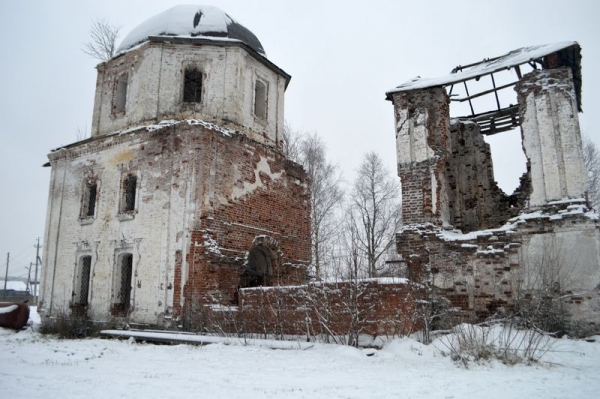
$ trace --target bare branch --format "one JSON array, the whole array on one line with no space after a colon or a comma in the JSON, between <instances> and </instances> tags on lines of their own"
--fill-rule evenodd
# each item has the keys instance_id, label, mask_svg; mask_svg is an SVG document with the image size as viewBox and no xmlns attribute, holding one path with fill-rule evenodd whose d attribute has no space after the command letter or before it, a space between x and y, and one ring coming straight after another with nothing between
<instances>
[{"instance_id":1,"label":"bare branch","mask_svg":"<svg viewBox=\"0 0 600 399\"><path fill-rule=\"evenodd\" d=\"M597 146L589 137L585 136L583 138L583 153L584 163L587 174L587 181L586 190L588 193L588 198L593 208L598 209L600 205L600 152Z\"/></svg>"},{"instance_id":2,"label":"bare branch","mask_svg":"<svg viewBox=\"0 0 600 399\"><path fill-rule=\"evenodd\" d=\"M115 55L116 47L116 42L121 27L114 25L103 19L92 21L92 26L89 32L90 37L88 42L84 43L83 52L101 61L108 61Z\"/></svg>"}]
</instances>

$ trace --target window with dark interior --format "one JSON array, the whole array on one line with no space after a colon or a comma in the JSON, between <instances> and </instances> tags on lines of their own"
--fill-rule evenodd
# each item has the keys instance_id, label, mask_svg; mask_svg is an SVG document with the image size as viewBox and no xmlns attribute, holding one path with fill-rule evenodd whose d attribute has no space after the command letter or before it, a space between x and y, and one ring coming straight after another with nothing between
<instances>
[{"instance_id":1,"label":"window with dark interior","mask_svg":"<svg viewBox=\"0 0 600 399\"><path fill-rule=\"evenodd\" d=\"M137 185L137 176L133 175L127 175L122 184L122 188L121 209L120 208L121 213L129 213L135 211L135 204Z\"/></svg>"},{"instance_id":2,"label":"window with dark interior","mask_svg":"<svg viewBox=\"0 0 600 399\"><path fill-rule=\"evenodd\" d=\"M94 217L97 197L97 192L98 186L96 181L91 181L85 183L84 188L82 201L81 218L89 218Z\"/></svg>"},{"instance_id":3,"label":"window with dark interior","mask_svg":"<svg viewBox=\"0 0 600 399\"><path fill-rule=\"evenodd\" d=\"M124 74L119 77L116 83L116 89L113 107L115 113L124 112L125 110L127 94L128 80L128 75Z\"/></svg>"},{"instance_id":4,"label":"window with dark interior","mask_svg":"<svg viewBox=\"0 0 600 399\"><path fill-rule=\"evenodd\" d=\"M76 293L75 301L78 305L83 306L87 306L88 302L90 282L92 257L88 255L80 257L79 262L79 266L78 285Z\"/></svg>"},{"instance_id":5,"label":"window with dark interior","mask_svg":"<svg viewBox=\"0 0 600 399\"><path fill-rule=\"evenodd\" d=\"M270 283L270 279L272 272L272 260L268 250L262 246L258 246L251 251L248 256L248 260L243 274L241 280L240 287L243 288L263 286L268 286Z\"/></svg>"},{"instance_id":6,"label":"window with dark interior","mask_svg":"<svg viewBox=\"0 0 600 399\"><path fill-rule=\"evenodd\" d=\"M133 256L131 253L124 253L119 256L118 260L116 277L117 275L116 288L116 307L120 310L127 311L130 307L132 280Z\"/></svg>"},{"instance_id":7,"label":"window with dark interior","mask_svg":"<svg viewBox=\"0 0 600 399\"><path fill-rule=\"evenodd\" d=\"M266 119L267 115L267 84L257 79L255 83L254 102L254 115L262 119Z\"/></svg>"},{"instance_id":8,"label":"window with dark interior","mask_svg":"<svg viewBox=\"0 0 600 399\"><path fill-rule=\"evenodd\" d=\"M185 70L184 77L184 83L183 102L188 103L201 103L202 85L202 73L196 68L190 68Z\"/></svg>"}]
</instances>

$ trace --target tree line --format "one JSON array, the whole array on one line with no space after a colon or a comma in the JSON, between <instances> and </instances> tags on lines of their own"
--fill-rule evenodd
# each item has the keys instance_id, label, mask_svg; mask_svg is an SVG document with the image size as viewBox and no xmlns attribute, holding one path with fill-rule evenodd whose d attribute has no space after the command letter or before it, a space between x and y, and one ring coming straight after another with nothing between
<instances>
[{"instance_id":1,"label":"tree line","mask_svg":"<svg viewBox=\"0 0 600 399\"><path fill-rule=\"evenodd\" d=\"M399 271L386 266L395 255L388 257L386 253L394 253L395 234L400 224L400 186L398 181L386 168L380 156L373 152L365 154L356 172L356 176L353 182L349 183L345 181L339 167L327 160L327 151L324 141L315 133L300 133L286 124L283 136L283 151L289 159L303 165L311 181L312 193L311 198L312 256L311 279L322 280L367 278L382 276L398 276Z\"/></svg>"}]
</instances>

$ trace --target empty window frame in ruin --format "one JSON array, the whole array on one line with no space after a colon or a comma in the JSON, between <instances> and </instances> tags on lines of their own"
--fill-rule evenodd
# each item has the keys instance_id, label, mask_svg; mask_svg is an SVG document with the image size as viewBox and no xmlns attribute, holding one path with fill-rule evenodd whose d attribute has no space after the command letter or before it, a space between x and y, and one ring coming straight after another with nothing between
<instances>
[{"instance_id":1,"label":"empty window frame in ruin","mask_svg":"<svg viewBox=\"0 0 600 399\"><path fill-rule=\"evenodd\" d=\"M115 276L116 276L115 287L116 300L114 305L117 311L125 312L130 309L132 285L133 267L133 255L130 253L123 253L117 258L117 262Z\"/></svg>"},{"instance_id":2,"label":"empty window frame in ruin","mask_svg":"<svg viewBox=\"0 0 600 399\"><path fill-rule=\"evenodd\" d=\"M185 103L200 103L202 96L202 84L203 74L195 67L187 68L184 73L183 101Z\"/></svg>"},{"instance_id":3,"label":"empty window frame in ruin","mask_svg":"<svg viewBox=\"0 0 600 399\"><path fill-rule=\"evenodd\" d=\"M502 94L510 93L514 97L514 87L524 74L534 69L546 69L562 67L569 67L572 71L578 107L581 113L581 61L580 46L575 42L567 42L548 45L527 47L515 50L499 57L482 59L482 61L457 66L445 77L429 79L416 79L403 84L388 94L388 100L392 92L431 88L437 86L445 87L453 104L468 104L468 112L457 119L476 122L480 127L482 135L492 135L520 127L519 105L503 101L507 96ZM484 100L483 106L476 106L475 101ZM474 90L483 85L484 90ZM503 82L499 81L501 75Z\"/></svg>"},{"instance_id":4,"label":"empty window frame in ruin","mask_svg":"<svg viewBox=\"0 0 600 399\"><path fill-rule=\"evenodd\" d=\"M268 84L264 82L259 79L255 80L254 95L254 115L262 120L267 118Z\"/></svg>"},{"instance_id":5,"label":"empty window frame in ruin","mask_svg":"<svg viewBox=\"0 0 600 399\"><path fill-rule=\"evenodd\" d=\"M573 78L577 108L581 111L581 61L580 46L575 42L564 42L555 44L527 47L512 51L502 56L456 67L448 75L437 78L415 78L386 93L390 101L394 93L405 92L417 92L444 88L451 103L450 111L454 119L464 123L451 124L459 129L463 127L470 131L475 127L483 135L494 135L521 127L520 113L523 109L515 92L515 86L527 73L536 69L548 69L569 68ZM464 187L459 187L450 182L449 201L449 221L452 225L465 232L489 228L502 224L511 216L515 216L523 206L529 195L531 177L528 171L519 179L520 183L512 195L496 194L499 188L494 180L491 158L482 149L466 145L464 140L458 139L458 149L465 147L465 154L472 162L461 162L460 154L454 151L446 165L446 177L450 179L454 176ZM458 179L460 168L469 168L472 173L481 177L479 184L470 184L474 181L464 176ZM486 178L489 183L489 187L485 184ZM478 154L484 155L483 161ZM484 171L491 170L491 174Z\"/></svg>"},{"instance_id":6,"label":"empty window frame in ruin","mask_svg":"<svg viewBox=\"0 0 600 399\"><path fill-rule=\"evenodd\" d=\"M120 213L133 213L135 209L136 196L137 186L137 176L132 174L128 174L122 181L121 194L121 198Z\"/></svg>"},{"instance_id":7,"label":"empty window frame in ruin","mask_svg":"<svg viewBox=\"0 0 600 399\"><path fill-rule=\"evenodd\" d=\"M256 247L249 253L247 262L245 266L244 271L241 277L240 287L243 288L266 286L270 285L270 283L273 267L273 261L269 250L261 245Z\"/></svg>"},{"instance_id":8,"label":"empty window frame in ruin","mask_svg":"<svg viewBox=\"0 0 600 399\"><path fill-rule=\"evenodd\" d=\"M81 215L81 219L90 218L94 218L95 214L98 190L98 185L97 181L91 180L84 183L82 200Z\"/></svg>"},{"instance_id":9,"label":"empty window frame in ruin","mask_svg":"<svg viewBox=\"0 0 600 399\"><path fill-rule=\"evenodd\" d=\"M79 306L88 306L90 287L92 258L93 256L88 255L79 257L77 279L76 285L76 289L74 293L75 298L74 299L75 304Z\"/></svg>"},{"instance_id":10,"label":"empty window frame in ruin","mask_svg":"<svg viewBox=\"0 0 600 399\"><path fill-rule=\"evenodd\" d=\"M127 96L128 82L128 74L124 74L118 77L116 82L113 103L113 109L114 113L123 113L125 112Z\"/></svg>"}]
</instances>

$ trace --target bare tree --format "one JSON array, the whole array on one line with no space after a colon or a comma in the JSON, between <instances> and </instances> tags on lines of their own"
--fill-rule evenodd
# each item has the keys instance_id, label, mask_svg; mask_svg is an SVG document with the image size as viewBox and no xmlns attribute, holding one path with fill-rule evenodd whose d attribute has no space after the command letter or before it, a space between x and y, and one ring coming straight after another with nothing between
<instances>
[{"instance_id":1,"label":"bare tree","mask_svg":"<svg viewBox=\"0 0 600 399\"><path fill-rule=\"evenodd\" d=\"M341 204L344 194L341 188L342 178L336 166L328 162L326 158L326 146L316 133L304 135L299 143L299 157L311 181L311 223L312 253L315 276L318 281L323 277L324 267L328 262L327 257L330 252L330 245L336 233L339 229L339 224L336 219L336 209Z\"/></svg>"},{"instance_id":2,"label":"bare tree","mask_svg":"<svg viewBox=\"0 0 600 399\"><path fill-rule=\"evenodd\" d=\"M289 159L293 161L298 163L302 163L300 155L300 144L303 138L303 134L295 129L286 121L283 128L282 141L282 150L285 156Z\"/></svg>"},{"instance_id":3,"label":"bare tree","mask_svg":"<svg viewBox=\"0 0 600 399\"><path fill-rule=\"evenodd\" d=\"M368 268L368 277L376 277L382 256L395 240L395 235L400 219L399 186L386 170L380 157L375 152L366 154L359 168L352 192L351 203L352 213L356 215L356 220L358 224L358 245L367 262Z\"/></svg>"},{"instance_id":4,"label":"bare tree","mask_svg":"<svg viewBox=\"0 0 600 399\"><path fill-rule=\"evenodd\" d=\"M119 34L120 26L113 25L107 21L102 19L92 21L92 26L89 32L90 37L88 42L84 43L83 52L101 61L108 61L115 55L116 47L116 40Z\"/></svg>"},{"instance_id":5,"label":"bare tree","mask_svg":"<svg viewBox=\"0 0 600 399\"><path fill-rule=\"evenodd\" d=\"M599 209L600 203L600 152L597 146L588 136L583 136L583 153L584 163L587 173L587 182L586 189L588 193L588 200L595 209Z\"/></svg>"}]
</instances>

